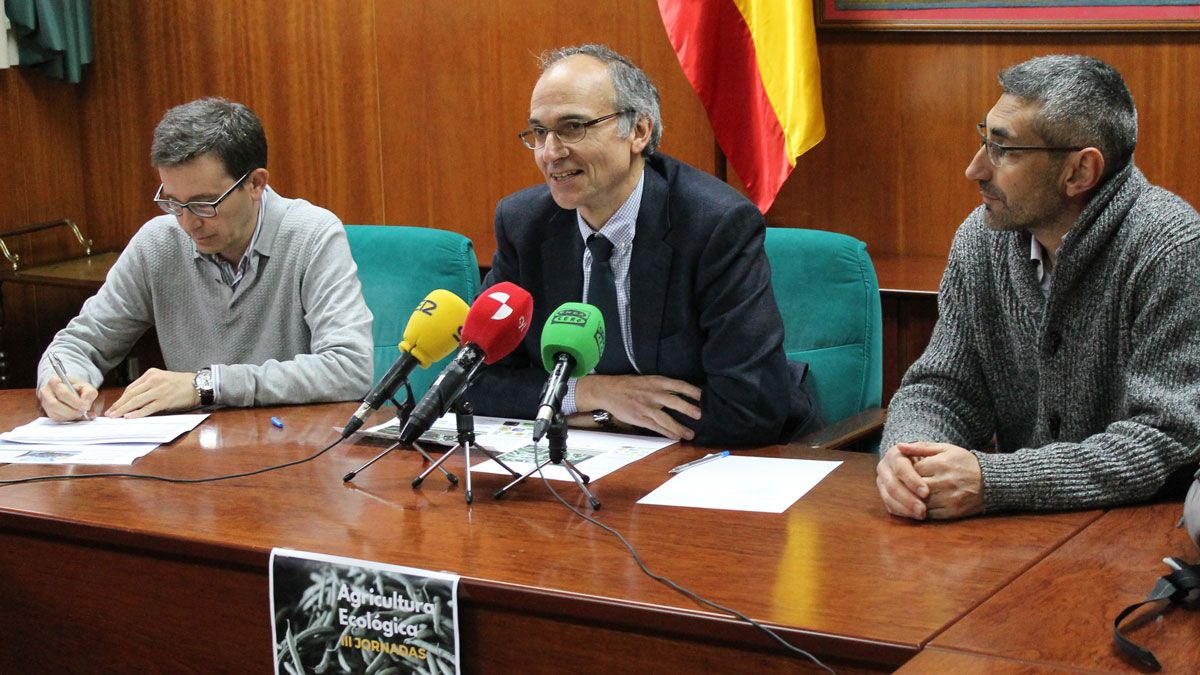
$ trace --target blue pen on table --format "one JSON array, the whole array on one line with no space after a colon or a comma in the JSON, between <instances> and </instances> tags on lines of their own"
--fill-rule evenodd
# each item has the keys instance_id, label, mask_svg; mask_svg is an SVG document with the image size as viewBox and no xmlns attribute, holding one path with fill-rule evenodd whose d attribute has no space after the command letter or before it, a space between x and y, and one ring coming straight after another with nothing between
<instances>
[{"instance_id":1,"label":"blue pen on table","mask_svg":"<svg viewBox=\"0 0 1200 675\"><path fill-rule=\"evenodd\" d=\"M678 473L695 467L708 462L725 457L730 455L730 451L726 450L718 453L710 453L701 458L675 467L669 470L669 473Z\"/></svg>"},{"instance_id":2,"label":"blue pen on table","mask_svg":"<svg viewBox=\"0 0 1200 675\"><path fill-rule=\"evenodd\" d=\"M74 387L69 379L65 369L59 357L53 352L49 352L47 356L54 371L61 382L69 387ZM85 410L80 413L84 420L90 420L92 419L87 410Z\"/></svg>"},{"instance_id":3,"label":"blue pen on table","mask_svg":"<svg viewBox=\"0 0 1200 675\"><path fill-rule=\"evenodd\" d=\"M277 417L273 416L270 419L271 425L279 429L283 429L284 425L281 419Z\"/></svg>"}]
</instances>

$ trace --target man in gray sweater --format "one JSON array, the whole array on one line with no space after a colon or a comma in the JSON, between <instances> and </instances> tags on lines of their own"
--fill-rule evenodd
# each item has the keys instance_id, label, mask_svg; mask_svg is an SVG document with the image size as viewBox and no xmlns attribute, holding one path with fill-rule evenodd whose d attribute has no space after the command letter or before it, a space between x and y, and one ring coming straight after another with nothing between
<instances>
[{"instance_id":1,"label":"man in gray sweater","mask_svg":"<svg viewBox=\"0 0 1200 675\"><path fill-rule=\"evenodd\" d=\"M152 218L135 234L96 295L85 303L80 314L56 335L38 366L38 397L48 417L61 420L80 419L92 406L104 373L114 367L147 329L154 326L167 370L151 369L129 385L104 415L134 417L213 404L243 406L347 400L362 396L370 386L373 369L371 322L342 224L331 212L299 199L286 199L268 188L267 143L260 121L246 106L210 97L170 109L156 128L151 156L162 182L154 201L169 215ZM52 353L62 362L71 385L61 383L49 360Z\"/></svg>"},{"instance_id":2,"label":"man in gray sweater","mask_svg":"<svg viewBox=\"0 0 1200 675\"><path fill-rule=\"evenodd\" d=\"M927 350L908 372L890 405L876 482L888 512L910 518L954 518L1001 511L1093 508L1148 499L1197 462L1200 427L1200 218L1182 199L1149 183L1132 161L1138 125L1134 103L1119 73L1103 62L1079 55L1036 58L1001 72L1002 96L979 127L982 144L966 170L967 178L978 183L983 202L958 229L940 289L938 320Z\"/></svg>"}]
</instances>

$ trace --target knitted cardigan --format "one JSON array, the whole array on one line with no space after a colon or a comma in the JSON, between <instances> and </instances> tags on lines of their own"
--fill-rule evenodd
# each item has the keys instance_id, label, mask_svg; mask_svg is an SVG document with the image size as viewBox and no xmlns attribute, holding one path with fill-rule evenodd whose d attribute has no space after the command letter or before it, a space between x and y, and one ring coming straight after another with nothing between
<instances>
[{"instance_id":1,"label":"knitted cardigan","mask_svg":"<svg viewBox=\"0 0 1200 675\"><path fill-rule=\"evenodd\" d=\"M984 512L1091 508L1148 499L1177 471L1196 463L1200 431L1200 217L1180 198L1149 183L1132 163L1099 188L1060 249L1048 296L1042 294L1030 256L1030 233L1021 231L995 231L984 225L982 206L971 213L957 231L939 293L939 316L928 348L907 372L890 405L880 451L900 442L940 441L972 449L982 468ZM982 451L995 436L995 452Z\"/></svg>"}]
</instances>

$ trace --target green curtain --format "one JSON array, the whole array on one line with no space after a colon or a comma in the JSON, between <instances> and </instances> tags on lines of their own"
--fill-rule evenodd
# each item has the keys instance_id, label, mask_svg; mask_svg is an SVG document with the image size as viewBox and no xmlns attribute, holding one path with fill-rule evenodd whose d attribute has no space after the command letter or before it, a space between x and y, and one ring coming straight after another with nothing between
<instances>
[{"instance_id":1,"label":"green curtain","mask_svg":"<svg viewBox=\"0 0 1200 675\"><path fill-rule=\"evenodd\" d=\"M91 6L90 0L5 0L5 12L11 21L18 43L20 66L37 66L49 77L75 83L81 82L82 65L93 62L94 43L92 33Z\"/></svg>"}]
</instances>

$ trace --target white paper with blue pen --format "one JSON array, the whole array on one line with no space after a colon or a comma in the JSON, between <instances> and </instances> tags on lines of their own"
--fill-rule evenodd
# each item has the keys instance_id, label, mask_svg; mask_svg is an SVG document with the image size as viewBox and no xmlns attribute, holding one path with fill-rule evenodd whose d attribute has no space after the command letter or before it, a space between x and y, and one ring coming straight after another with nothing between
<instances>
[{"instance_id":1,"label":"white paper with blue pen","mask_svg":"<svg viewBox=\"0 0 1200 675\"><path fill-rule=\"evenodd\" d=\"M841 461L831 461L773 458L730 455L681 472L637 502L641 504L777 513L782 513L840 465Z\"/></svg>"}]
</instances>

